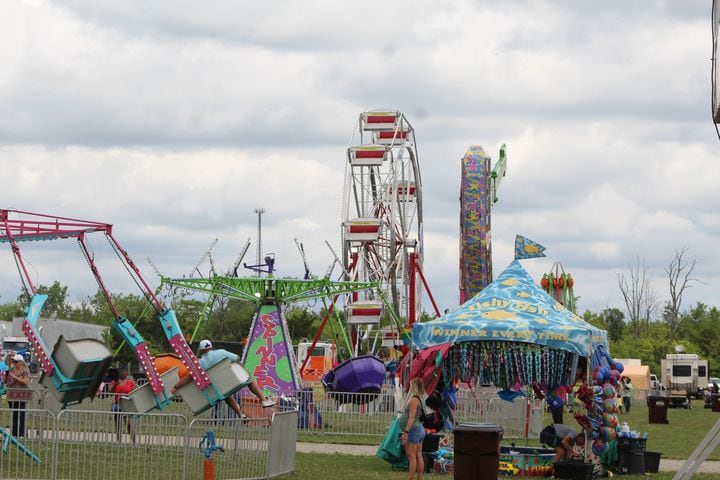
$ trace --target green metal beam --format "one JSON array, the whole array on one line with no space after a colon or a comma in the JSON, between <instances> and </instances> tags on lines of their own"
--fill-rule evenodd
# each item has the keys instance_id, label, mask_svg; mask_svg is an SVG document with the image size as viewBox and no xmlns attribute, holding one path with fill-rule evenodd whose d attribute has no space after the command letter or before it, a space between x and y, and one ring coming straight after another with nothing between
<instances>
[{"instance_id":1,"label":"green metal beam","mask_svg":"<svg viewBox=\"0 0 720 480\"><path fill-rule=\"evenodd\" d=\"M241 278L216 275L208 278L193 278L173 279L166 277L161 277L161 284L220 296L245 300L255 303L266 303L270 301L282 304L319 298L330 297L341 294L365 290L375 289L378 284L371 282L346 282L332 281L328 279L312 279L308 280L263 278Z\"/></svg>"},{"instance_id":2,"label":"green metal beam","mask_svg":"<svg viewBox=\"0 0 720 480\"><path fill-rule=\"evenodd\" d=\"M493 204L497 203L498 199L497 193L501 180L506 174L507 164L506 147L504 143L500 149L499 158L494 167L491 173L491 188L492 202Z\"/></svg>"}]
</instances>

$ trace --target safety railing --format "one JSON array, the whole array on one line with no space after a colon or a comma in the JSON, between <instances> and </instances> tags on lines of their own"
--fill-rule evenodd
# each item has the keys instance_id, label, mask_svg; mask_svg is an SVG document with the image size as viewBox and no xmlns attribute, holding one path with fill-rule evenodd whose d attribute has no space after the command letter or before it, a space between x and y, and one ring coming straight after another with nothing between
<instances>
[{"instance_id":1,"label":"safety railing","mask_svg":"<svg viewBox=\"0 0 720 480\"><path fill-rule=\"evenodd\" d=\"M326 392L320 389L313 389L298 393L293 397L280 402L282 408L298 408L298 430L305 433L323 434L384 436L391 421L404 407L405 397L389 389L380 394ZM512 403L501 399L495 395L487 395L482 392L470 390L461 390L456 393L457 401L454 417L457 423L493 423L503 428L505 438L536 438L542 429L543 401L517 397Z\"/></svg>"},{"instance_id":2,"label":"safety railing","mask_svg":"<svg viewBox=\"0 0 720 480\"><path fill-rule=\"evenodd\" d=\"M162 413L130 414L108 411L67 409L56 415L47 410L0 408L0 426L9 436L14 426L17 435L11 437L6 448L0 449L0 479L51 479L66 478L96 480L159 479L177 480L202 478L208 457L214 462L217 479L254 479L269 478L294 471L297 411L292 410L266 418L249 419L228 419L196 418L189 422L184 415ZM212 433L218 448L212 455L203 439ZM24 426L18 424L20 413L24 414Z\"/></svg>"}]
</instances>

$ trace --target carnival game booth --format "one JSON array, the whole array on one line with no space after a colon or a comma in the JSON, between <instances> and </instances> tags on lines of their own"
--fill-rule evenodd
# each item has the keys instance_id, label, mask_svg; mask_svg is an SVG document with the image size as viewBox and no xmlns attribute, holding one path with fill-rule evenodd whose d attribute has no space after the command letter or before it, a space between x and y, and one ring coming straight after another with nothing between
<instances>
[{"instance_id":1,"label":"carnival game booth","mask_svg":"<svg viewBox=\"0 0 720 480\"><path fill-rule=\"evenodd\" d=\"M442 363L443 379L474 385L494 384L499 389L501 398L509 400L525 396L529 407L531 395L545 399L552 405L562 401L562 391L569 392L579 372L578 365L596 365L592 355L596 352L599 363L608 363L606 332L587 323L547 294L539 285L535 284L528 272L515 260L491 283L479 293L455 310L436 320L413 325L412 336L413 347L422 350L444 344L452 345ZM517 475L530 475L524 470L518 469ZM587 423L585 416L579 420Z\"/></svg>"}]
</instances>

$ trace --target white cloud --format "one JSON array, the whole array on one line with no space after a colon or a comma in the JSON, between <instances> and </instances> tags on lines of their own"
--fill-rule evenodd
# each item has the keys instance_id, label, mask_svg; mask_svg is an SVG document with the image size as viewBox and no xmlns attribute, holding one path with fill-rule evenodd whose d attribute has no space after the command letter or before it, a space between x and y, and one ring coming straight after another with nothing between
<instances>
[{"instance_id":1,"label":"white cloud","mask_svg":"<svg viewBox=\"0 0 720 480\"><path fill-rule=\"evenodd\" d=\"M283 275L303 275L302 263L292 238L302 241L314 272L323 274L332 258L325 239L339 252L345 149L361 110L387 107L403 110L416 130L422 177L425 213L425 273L442 309L457 302L460 160L469 145L481 144L494 160L501 144L508 144L508 167L492 217L493 261L496 274L511 261L514 236L519 232L547 246L548 259L526 263L536 277L559 260L574 275L583 308L620 306L615 277L638 255L652 264L659 295L663 297L662 269L677 248L687 246L698 261L698 277L708 282L693 289L691 300L720 305L717 289L720 231L717 138L709 117L709 18L706 2L563 4L538 0L498 4L470 2L366 2L360 7L325 1L304 2L300 10L292 3L181 2L48 2L8 1L0 18L4 40L0 51L0 166L5 180L0 206L112 222L119 240L148 273L143 257L150 255L165 274L183 275L215 237L221 239L213 252L219 266L231 265L248 237L256 238L256 207L263 206L263 250L275 252ZM94 292L94 285L73 244L58 257L27 246L42 282L63 278L77 291ZM14 298L19 285L11 256L0 267L0 295ZM123 273L107 266L111 281L124 289ZM254 245L245 261L254 261Z\"/></svg>"}]
</instances>

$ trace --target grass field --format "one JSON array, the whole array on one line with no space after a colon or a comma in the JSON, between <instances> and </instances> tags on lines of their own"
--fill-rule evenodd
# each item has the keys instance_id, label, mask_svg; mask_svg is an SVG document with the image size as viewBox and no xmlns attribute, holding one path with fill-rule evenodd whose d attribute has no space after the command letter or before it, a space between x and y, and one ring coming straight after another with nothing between
<instances>
[{"instance_id":1,"label":"grass field","mask_svg":"<svg viewBox=\"0 0 720 480\"><path fill-rule=\"evenodd\" d=\"M695 401L693 409L669 409L668 414L669 423L665 425L648 424L648 408L644 402L635 401L629 414L618 415L620 421L627 421L632 430L648 434L647 450L662 453L662 458L686 459L702 440L710 429L720 419L720 415L702 407L702 401ZM374 456L356 456L336 454L319 454L297 453L296 474L283 476L282 479L317 480L341 476L354 479L406 479L407 473L394 471L387 463ZM298 442L312 442L369 445L379 445L381 437L374 435L336 435L325 433L314 433L298 430ZM73 478L78 472L78 467L90 460L87 449L74 450L67 448L61 451L58 460L58 473L60 478ZM151 466L147 462L151 461L148 455L143 455L143 468L152 471L158 468L177 479L181 472L172 472L163 466ZM2 470L12 466L6 463L0 467L0 478L12 478L12 472ZM504 439L503 446L513 442L521 446L527 443L522 439ZM671 479L674 474L668 473L652 474L650 478ZM93 455L92 462L105 463L102 452ZM695 476L699 479L720 479L720 474ZM720 460L720 447L711 455L710 460ZM574 424L571 413L565 413L565 423ZM168 461L170 451L166 450L158 462ZM50 456L50 451L39 451L43 459ZM629 480L649 477L623 475ZM527 446L538 446L537 440L529 440ZM134 456L138 450L130 449L126 455ZM546 414L545 425L551 422L550 414ZM32 478L44 478L42 466L40 474ZM170 433L166 425L163 429L165 436ZM438 475L432 477L440 479L452 477ZM215 427L220 434L221 427ZM112 465L118 459L113 457ZM96 478L106 478L101 474Z\"/></svg>"},{"instance_id":2,"label":"grass field","mask_svg":"<svg viewBox=\"0 0 720 480\"><path fill-rule=\"evenodd\" d=\"M694 400L692 409L668 409L668 424L648 424L648 408L645 402L635 401L629 414L620 414L618 418L620 422L626 421L632 430L636 430L641 434L648 433L647 450L662 453L663 458L683 459L688 458L710 429L720 418L720 413L703 408L703 402L699 400ZM299 429L298 434L298 441L309 442L378 445L380 441L377 437L358 435L335 435L311 433L305 433ZM505 439L503 444L515 443L524 446L526 442L521 439ZM709 460L720 460L720 447L710 456ZM565 424L573 425L572 413L565 413ZM545 414L544 425L552 422L550 414ZM539 446L538 442L534 439L527 442L528 446Z\"/></svg>"},{"instance_id":3,"label":"grass field","mask_svg":"<svg viewBox=\"0 0 720 480\"><path fill-rule=\"evenodd\" d=\"M373 457L361 457L337 454L333 455L320 455L297 453L296 474L279 477L283 480L319 480L341 478L351 480L369 480L373 479L394 480L407 479L407 472L400 472L392 471L390 466L379 458ZM663 472L657 474L635 475L622 475L617 478L624 480L672 480L674 472ZM698 474L692 478L699 480L720 480L720 474ZM453 478L449 475L433 475L424 477L430 479L440 480ZM512 477L499 477L503 478L514 478Z\"/></svg>"}]
</instances>

